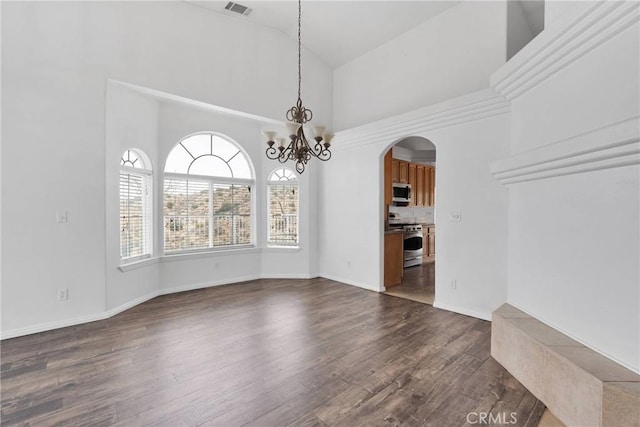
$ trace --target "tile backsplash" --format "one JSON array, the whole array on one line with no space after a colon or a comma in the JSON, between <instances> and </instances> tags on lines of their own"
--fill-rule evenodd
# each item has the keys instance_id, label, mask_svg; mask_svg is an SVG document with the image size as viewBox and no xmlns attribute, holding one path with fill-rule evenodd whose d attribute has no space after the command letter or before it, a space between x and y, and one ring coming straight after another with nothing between
<instances>
[{"instance_id":1,"label":"tile backsplash","mask_svg":"<svg viewBox=\"0 0 640 427\"><path fill-rule=\"evenodd\" d=\"M393 206L389 206L389 212L395 214L396 218L401 218L414 219L418 222L429 223L435 223L434 207L409 207Z\"/></svg>"}]
</instances>

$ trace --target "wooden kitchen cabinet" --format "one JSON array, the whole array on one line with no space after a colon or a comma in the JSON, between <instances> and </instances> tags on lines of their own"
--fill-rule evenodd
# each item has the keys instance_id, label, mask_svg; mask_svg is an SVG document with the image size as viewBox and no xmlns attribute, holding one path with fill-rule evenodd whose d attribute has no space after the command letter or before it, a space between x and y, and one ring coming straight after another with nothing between
<instances>
[{"instance_id":1,"label":"wooden kitchen cabinet","mask_svg":"<svg viewBox=\"0 0 640 427\"><path fill-rule=\"evenodd\" d=\"M435 257L435 226L429 226L428 229L428 256L431 257Z\"/></svg>"},{"instance_id":2,"label":"wooden kitchen cabinet","mask_svg":"<svg viewBox=\"0 0 640 427\"><path fill-rule=\"evenodd\" d=\"M431 206L431 174L432 166L425 166L424 177L424 182L423 195L424 199L423 202L423 206Z\"/></svg>"},{"instance_id":3,"label":"wooden kitchen cabinet","mask_svg":"<svg viewBox=\"0 0 640 427\"><path fill-rule=\"evenodd\" d=\"M391 182L394 183L398 183L400 178L399 171L399 160L395 159L392 158L391 167ZM388 154L392 152L392 150L390 150Z\"/></svg>"},{"instance_id":4,"label":"wooden kitchen cabinet","mask_svg":"<svg viewBox=\"0 0 640 427\"><path fill-rule=\"evenodd\" d=\"M416 174L415 197L415 202L416 206L425 206L425 185L426 181L425 180L425 165L416 165Z\"/></svg>"},{"instance_id":5,"label":"wooden kitchen cabinet","mask_svg":"<svg viewBox=\"0 0 640 427\"><path fill-rule=\"evenodd\" d=\"M423 258L423 262L427 260L425 258L429 256L429 250L428 252L429 244L428 246L429 236L428 227L424 226L422 231L423 235L423 252L422 254Z\"/></svg>"},{"instance_id":6,"label":"wooden kitchen cabinet","mask_svg":"<svg viewBox=\"0 0 640 427\"><path fill-rule=\"evenodd\" d=\"M404 183L408 183L409 177L409 163L404 161L399 160L398 162L399 164L398 168L399 172L398 181L396 182Z\"/></svg>"},{"instance_id":7,"label":"wooden kitchen cabinet","mask_svg":"<svg viewBox=\"0 0 640 427\"><path fill-rule=\"evenodd\" d=\"M426 206L434 206L435 204L435 167L428 167L428 176L429 174L428 181L428 202L425 203Z\"/></svg>"},{"instance_id":8,"label":"wooden kitchen cabinet","mask_svg":"<svg viewBox=\"0 0 640 427\"><path fill-rule=\"evenodd\" d=\"M434 206L435 202L435 167L422 164L414 163L392 158L388 159L391 155L391 149L385 156L385 204L391 204L392 201L387 202L387 186L389 186L386 176L389 170L390 180L391 183L407 183L411 185L412 193L409 206ZM393 196L390 189L390 195Z\"/></svg>"},{"instance_id":9,"label":"wooden kitchen cabinet","mask_svg":"<svg viewBox=\"0 0 640 427\"><path fill-rule=\"evenodd\" d=\"M416 206L416 197L417 175L417 164L409 163L408 166L408 182L411 186L412 189L411 194L411 199L408 206Z\"/></svg>"},{"instance_id":10,"label":"wooden kitchen cabinet","mask_svg":"<svg viewBox=\"0 0 640 427\"><path fill-rule=\"evenodd\" d=\"M386 154L384 158L384 192L385 214L386 219L388 215L388 206L392 204L392 199L393 195L392 188L392 184L393 180L392 176L393 164L392 153L391 148Z\"/></svg>"},{"instance_id":11,"label":"wooden kitchen cabinet","mask_svg":"<svg viewBox=\"0 0 640 427\"><path fill-rule=\"evenodd\" d=\"M402 280L403 270L403 234L400 230L399 232L386 232L384 236L384 286L387 288L393 286L400 285Z\"/></svg>"},{"instance_id":12,"label":"wooden kitchen cabinet","mask_svg":"<svg viewBox=\"0 0 640 427\"><path fill-rule=\"evenodd\" d=\"M423 226L423 262L433 261L435 254L435 225L429 226Z\"/></svg>"},{"instance_id":13,"label":"wooden kitchen cabinet","mask_svg":"<svg viewBox=\"0 0 640 427\"><path fill-rule=\"evenodd\" d=\"M435 168L431 166L416 164L409 164L409 182L412 186L414 197L412 197L413 205L418 206L434 206L435 198L434 184L435 172ZM416 176L414 181L411 180L412 174L411 166L415 166L416 172Z\"/></svg>"}]
</instances>

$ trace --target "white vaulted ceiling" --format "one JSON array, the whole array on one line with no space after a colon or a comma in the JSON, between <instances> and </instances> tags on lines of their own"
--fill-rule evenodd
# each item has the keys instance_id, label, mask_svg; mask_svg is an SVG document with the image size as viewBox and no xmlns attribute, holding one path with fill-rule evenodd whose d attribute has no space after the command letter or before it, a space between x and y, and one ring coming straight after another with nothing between
<instances>
[{"instance_id":1,"label":"white vaulted ceiling","mask_svg":"<svg viewBox=\"0 0 640 427\"><path fill-rule=\"evenodd\" d=\"M336 68L354 59L428 20L460 2L454 1L386 1L382 0L338 1L307 1L302 1L302 42L304 46L331 67ZM210 0L200 1L187 0L189 4L277 30L294 39L297 37L297 1L251 1L239 0L235 2L253 9L248 17L224 10L227 1Z\"/></svg>"}]
</instances>

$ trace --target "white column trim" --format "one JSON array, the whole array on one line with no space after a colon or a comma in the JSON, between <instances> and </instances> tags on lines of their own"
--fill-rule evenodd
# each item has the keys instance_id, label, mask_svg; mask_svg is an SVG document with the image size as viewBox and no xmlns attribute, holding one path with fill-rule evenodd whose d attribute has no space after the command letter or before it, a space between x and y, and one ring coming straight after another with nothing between
<instances>
[{"instance_id":1,"label":"white column trim","mask_svg":"<svg viewBox=\"0 0 640 427\"><path fill-rule=\"evenodd\" d=\"M511 101L525 93L633 25L640 21L639 3L635 1L597 1L577 17L569 17L541 33L490 77L491 87Z\"/></svg>"},{"instance_id":2,"label":"white column trim","mask_svg":"<svg viewBox=\"0 0 640 427\"><path fill-rule=\"evenodd\" d=\"M371 145L382 141L391 142L395 139L409 135L421 134L443 128L467 123L510 112L510 106L507 100L491 89L486 89L471 94L459 97L440 103L358 127L338 132L335 138L336 142L332 147L334 152L353 149Z\"/></svg>"},{"instance_id":3,"label":"white column trim","mask_svg":"<svg viewBox=\"0 0 640 427\"><path fill-rule=\"evenodd\" d=\"M502 184L510 184L598 170L640 164L640 116L636 116L629 119L601 127L573 137L557 141L532 150L525 151L497 161L492 163L490 169L495 178Z\"/></svg>"}]
</instances>

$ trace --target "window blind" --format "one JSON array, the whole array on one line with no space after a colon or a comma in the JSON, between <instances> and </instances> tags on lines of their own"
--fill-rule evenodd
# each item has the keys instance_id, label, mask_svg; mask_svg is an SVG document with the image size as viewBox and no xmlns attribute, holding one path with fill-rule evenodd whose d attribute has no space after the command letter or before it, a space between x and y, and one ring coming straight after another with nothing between
<instances>
[{"instance_id":1,"label":"window blind","mask_svg":"<svg viewBox=\"0 0 640 427\"><path fill-rule=\"evenodd\" d=\"M294 184L269 184L268 187L268 245L279 246L298 246L298 221L299 211L298 186Z\"/></svg>"},{"instance_id":2,"label":"window blind","mask_svg":"<svg viewBox=\"0 0 640 427\"><path fill-rule=\"evenodd\" d=\"M151 196L149 189L150 177L143 174L120 172L120 259L128 259L146 256L150 255L152 250L152 239Z\"/></svg>"},{"instance_id":3,"label":"window blind","mask_svg":"<svg viewBox=\"0 0 640 427\"><path fill-rule=\"evenodd\" d=\"M196 180L165 176L163 209L164 213L165 248L166 252L247 244L251 244L251 196L250 187L246 185L226 184L217 183L213 180Z\"/></svg>"}]
</instances>

